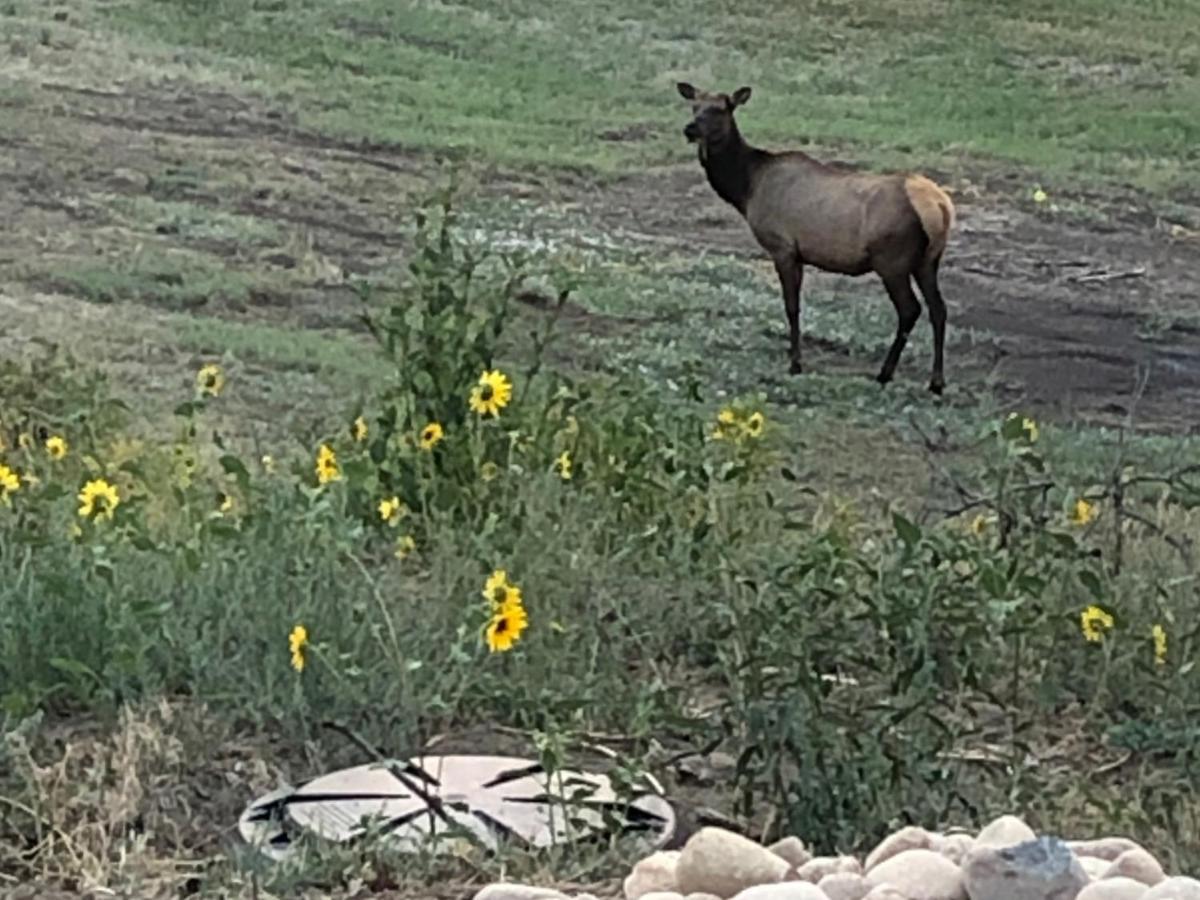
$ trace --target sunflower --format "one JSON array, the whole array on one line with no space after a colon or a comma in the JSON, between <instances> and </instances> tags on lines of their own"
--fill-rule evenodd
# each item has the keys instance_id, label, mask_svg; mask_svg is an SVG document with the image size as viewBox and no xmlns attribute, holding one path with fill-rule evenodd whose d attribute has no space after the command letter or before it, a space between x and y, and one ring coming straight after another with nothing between
<instances>
[{"instance_id":1,"label":"sunflower","mask_svg":"<svg viewBox=\"0 0 1200 900\"><path fill-rule=\"evenodd\" d=\"M482 416L498 416L500 411L509 404L512 394L512 384L506 376L498 370L483 372L469 397L469 404L471 409Z\"/></svg>"},{"instance_id":2,"label":"sunflower","mask_svg":"<svg viewBox=\"0 0 1200 900\"><path fill-rule=\"evenodd\" d=\"M729 437L736 423L737 419L736 413L731 407L725 407L718 412L717 419L717 424L712 434L712 438L716 440L723 440Z\"/></svg>"},{"instance_id":3,"label":"sunflower","mask_svg":"<svg viewBox=\"0 0 1200 900\"><path fill-rule=\"evenodd\" d=\"M94 519L105 518L111 520L120 501L118 489L103 479L95 479L86 483L78 494L79 506L78 512L79 516L88 519Z\"/></svg>"},{"instance_id":4,"label":"sunflower","mask_svg":"<svg viewBox=\"0 0 1200 900\"><path fill-rule=\"evenodd\" d=\"M420 434L420 446L422 450L430 451L444 438L444 430L441 424L436 422L429 422L422 430Z\"/></svg>"},{"instance_id":5,"label":"sunflower","mask_svg":"<svg viewBox=\"0 0 1200 900\"><path fill-rule=\"evenodd\" d=\"M977 537L981 536L997 521L995 516L981 513L975 516L971 521L969 527L972 534Z\"/></svg>"},{"instance_id":6,"label":"sunflower","mask_svg":"<svg viewBox=\"0 0 1200 900\"><path fill-rule=\"evenodd\" d=\"M746 435L751 438L759 438L763 432L765 424L765 418L762 412L756 411L748 417L743 426Z\"/></svg>"},{"instance_id":7,"label":"sunflower","mask_svg":"<svg viewBox=\"0 0 1200 900\"><path fill-rule=\"evenodd\" d=\"M62 436L52 436L47 439L45 443L46 450L50 457L55 460L60 460L67 455L69 448L67 441Z\"/></svg>"},{"instance_id":8,"label":"sunflower","mask_svg":"<svg viewBox=\"0 0 1200 900\"><path fill-rule=\"evenodd\" d=\"M358 443L365 441L369 433L369 428L365 418L360 415L354 421L351 426L351 436L354 441Z\"/></svg>"},{"instance_id":9,"label":"sunflower","mask_svg":"<svg viewBox=\"0 0 1200 900\"><path fill-rule=\"evenodd\" d=\"M276 470L276 462L272 455L267 454L262 456L260 462L264 471L268 474L273 474Z\"/></svg>"},{"instance_id":10,"label":"sunflower","mask_svg":"<svg viewBox=\"0 0 1200 900\"><path fill-rule=\"evenodd\" d=\"M1155 664L1161 666L1166 664L1167 646L1167 634L1164 628L1161 624L1156 624L1151 628L1151 633L1154 645Z\"/></svg>"},{"instance_id":11,"label":"sunflower","mask_svg":"<svg viewBox=\"0 0 1200 900\"><path fill-rule=\"evenodd\" d=\"M397 559L402 560L406 558L414 552L416 548L415 539L410 535L404 535L397 540L394 554Z\"/></svg>"},{"instance_id":12,"label":"sunflower","mask_svg":"<svg viewBox=\"0 0 1200 900\"><path fill-rule=\"evenodd\" d=\"M341 471L334 450L326 444L322 444L317 455L315 469L318 483L322 485L341 479Z\"/></svg>"},{"instance_id":13,"label":"sunflower","mask_svg":"<svg viewBox=\"0 0 1200 900\"><path fill-rule=\"evenodd\" d=\"M15 493L20 489L21 483L21 479L17 472L0 462L0 502L9 503L11 495Z\"/></svg>"},{"instance_id":14,"label":"sunflower","mask_svg":"<svg viewBox=\"0 0 1200 900\"><path fill-rule=\"evenodd\" d=\"M506 571L502 569L495 569L486 581L482 593L494 611L511 604L520 604L522 600L522 595L519 587L510 583Z\"/></svg>"},{"instance_id":15,"label":"sunflower","mask_svg":"<svg viewBox=\"0 0 1200 900\"><path fill-rule=\"evenodd\" d=\"M1081 614L1081 630L1086 640L1090 642L1100 642L1103 638L1104 633L1113 628L1115 623L1112 615L1097 606L1093 605L1086 608Z\"/></svg>"},{"instance_id":16,"label":"sunflower","mask_svg":"<svg viewBox=\"0 0 1200 900\"><path fill-rule=\"evenodd\" d=\"M298 623L289 634L289 649L291 656L291 664L294 670L299 673L303 671L306 663L305 650L308 644L308 634L306 628Z\"/></svg>"},{"instance_id":17,"label":"sunflower","mask_svg":"<svg viewBox=\"0 0 1200 900\"><path fill-rule=\"evenodd\" d=\"M18 434L17 443L18 448L25 450L31 449L34 445L33 435L28 432L22 432Z\"/></svg>"},{"instance_id":18,"label":"sunflower","mask_svg":"<svg viewBox=\"0 0 1200 900\"><path fill-rule=\"evenodd\" d=\"M494 461L485 461L480 467L480 477L485 483L493 481L499 474L499 467Z\"/></svg>"},{"instance_id":19,"label":"sunflower","mask_svg":"<svg viewBox=\"0 0 1200 900\"><path fill-rule=\"evenodd\" d=\"M1098 513L1096 505L1080 497L1076 502L1072 510L1070 520L1074 525L1085 526L1090 523L1097 517Z\"/></svg>"},{"instance_id":20,"label":"sunflower","mask_svg":"<svg viewBox=\"0 0 1200 900\"><path fill-rule=\"evenodd\" d=\"M219 396L225 384L225 377L220 367L215 364L209 364L202 367L198 372L196 378L197 389L202 394L207 394L214 397Z\"/></svg>"},{"instance_id":21,"label":"sunflower","mask_svg":"<svg viewBox=\"0 0 1200 900\"><path fill-rule=\"evenodd\" d=\"M392 526L396 525L403 516L407 513L407 509L404 503L396 496L392 496L379 502L377 509L381 520L387 524Z\"/></svg>"},{"instance_id":22,"label":"sunflower","mask_svg":"<svg viewBox=\"0 0 1200 900\"><path fill-rule=\"evenodd\" d=\"M218 510L222 515L233 511L235 506L235 501L233 496L224 492L218 492L217 497L217 504Z\"/></svg>"},{"instance_id":23,"label":"sunflower","mask_svg":"<svg viewBox=\"0 0 1200 900\"><path fill-rule=\"evenodd\" d=\"M490 652L505 652L511 649L528 625L527 613L519 602L507 604L495 610L486 628L485 637Z\"/></svg>"},{"instance_id":24,"label":"sunflower","mask_svg":"<svg viewBox=\"0 0 1200 900\"><path fill-rule=\"evenodd\" d=\"M564 450L556 459L554 465L555 470L564 481L571 480L572 476L572 462L569 451Z\"/></svg>"}]
</instances>

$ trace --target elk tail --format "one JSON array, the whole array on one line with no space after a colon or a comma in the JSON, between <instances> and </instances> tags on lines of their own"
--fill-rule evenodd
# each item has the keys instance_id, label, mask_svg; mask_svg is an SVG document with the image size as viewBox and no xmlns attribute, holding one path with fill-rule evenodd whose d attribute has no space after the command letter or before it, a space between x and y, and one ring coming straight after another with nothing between
<instances>
[{"instance_id":1,"label":"elk tail","mask_svg":"<svg viewBox=\"0 0 1200 900\"><path fill-rule=\"evenodd\" d=\"M917 214L928 239L928 247L926 253L926 261L938 260L946 248L956 217L954 204L946 192L925 176L913 175L905 180L905 189L912 207Z\"/></svg>"}]
</instances>

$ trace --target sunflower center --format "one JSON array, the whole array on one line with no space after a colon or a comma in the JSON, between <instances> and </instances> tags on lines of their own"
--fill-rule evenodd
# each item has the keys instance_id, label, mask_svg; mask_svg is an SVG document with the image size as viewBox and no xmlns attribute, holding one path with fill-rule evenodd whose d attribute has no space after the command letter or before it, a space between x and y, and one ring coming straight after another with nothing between
<instances>
[{"instance_id":1,"label":"sunflower center","mask_svg":"<svg viewBox=\"0 0 1200 900\"><path fill-rule=\"evenodd\" d=\"M495 632L498 636L505 633L509 630L509 622L508 617L501 617L496 621Z\"/></svg>"},{"instance_id":2,"label":"sunflower center","mask_svg":"<svg viewBox=\"0 0 1200 900\"><path fill-rule=\"evenodd\" d=\"M493 591L492 599L495 604L501 605L506 601L508 594L508 589L504 586L497 586Z\"/></svg>"},{"instance_id":3,"label":"sunflower center","mask_svg":"<svg viewBox=\"0 0 1200 900\"><path fill-rule=\"evenodd\" d=\"M494 393L493 387L489 383L482 386L480 395L482 400L485 402L492 400Z\"/></svg>"}]
</instances>

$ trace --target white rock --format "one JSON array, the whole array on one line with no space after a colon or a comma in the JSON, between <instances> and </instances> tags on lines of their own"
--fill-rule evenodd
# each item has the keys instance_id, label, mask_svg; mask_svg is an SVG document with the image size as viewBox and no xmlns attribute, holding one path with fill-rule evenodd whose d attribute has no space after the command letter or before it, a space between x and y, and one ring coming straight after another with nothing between
<instances>
[{"instance_id":1,"label":"white rock","mask_svg":"<svg viewBox=\"0 0 1200 900\"><path fill-rule=\"evenodd\" d=\"M1126 851L1115 859L1101 877L1105 879L1122 878L1132 879L1148 886L1155 886L1166 878L1165 873L1157 859L1147 851L1139 847Z\"/></svg>"},{"instance_id":2,"label":"white rock","mask_svg":"<svg viewBox=\"0 0 1200 900\"><path fill-rule=\"evenodd\" d=\"M641 895L641 900L684 900L683 894L673 891L654 891Z\"/></svg>"},{"instance_id":3,"label":"white rock","mask_svg":"<svg viewBox=\"0 0 1200 900\"><path fill-rule=\"evenodd\" d=\"M568 900L565 894L552 889L516 883L494 883L481 888L474 896L474 900Z\"/></svg>"},{"instance_id":4,"label":"white rock","mask_svg":"<svg viewBox=\"0 0 1200 900\"><path fill-rule=\"evenodd\" d=\"M1084 856L1079 856L1078 858L1084 870L1092 880L1100 879L1108 870L1111 866L1112 862L1098 857Z\"/></svg>"},{"instance_id":5,"label":"white rock","mask_svg":"<svg viewBox=\"0 0 1200 900\"><path fill-rule=\"evenodd\" d=\"M688 894L685 900L721 900L723 899L714 894L700 892Z\"/></svg>"},{"instance_id":6,"label":"white rock","mask_svg":"<svg viewBox=\"0 0 1200 900\"><path fill-rule=\"evenodd\" d=\"M1009 847L1034 840L1036 836L1033 830L1020 818L1010 815L1005 815L994 820L981 831L975 840L975 847Z\"/></svg>"},{"instance_id":7,"label":"white rock","mask_svg":"<svg viewBox=\"0 0 1200 900\"><path fill-rule=\"evenodd\" d=\"M971 853L964 868L966 887L971 900L1072 900L1091 881L1080 862L1063 841L1053 837L1043 837L1010 847L976 846Z\"/></svg>"},{"instance_id":8,"label":"white rock","mask_svg":"<svg viewBox=\"0 0 1200 900\"><path fill-rule=\"evenodd\" d=\"M673 892L677 890L676 869L680 855L680 851L658 851L638 861L624 881L623 890L626 900L636 900L652 892Z\"/></svg>"},{"instance_id":9,"label":"white rock","mask_svg":"<svg viewBox=\"0 0 1200 900\"><path fill-rule=\"evenodd\" d=\"M815 857L793 872L791 877L816 884L825 877L832 874L841 873L862 874L862 867L857 858L850 856L840 856L836 857Z\"/></svg>"},{"instance_id":10,"label":"white rock","mask_svg":"<svg viewBox=\"0 0 1200 900\"><path fill-rule=\"evenodd\" d=\"M872 890L872 884L862 875L846 872L838 872L826 876L819 881L817 887L831 900L862 900Z\"/></svg>"},{"instance_id":11,"label":"white rock","mask_svg":"<svg viewBox=\"0 0 1200 900\"><path fill-rule=\"evenodd\" d=\"M884 883L875 886L866 896L863 900L910 900L902 893L893 885Z\"/></svg>"},{"instance_id":12,"label":"white rock","mask_svg":"<svg viewBox=\"0 0 1200 900\"><path fill-rule=\"evenodd\" d=\"M1141 849L1139 844L1127 838L1119 837L1107 837L1098 839L1083 841L1067 841L1067 846L1079 857L1093 857L1113 861L1123 853L1135 849Z\"/></svg>"},{"instance_id":13,"label":"white rock","mask_svg":"<svg viewBox=\"0 0 1200 900\"><path fill-rule=\"evenodd\" d=\"M732 900L828 900L825 894L813 884L801 881L793 881L774 884L764 884L748 888L738 893Z\"/></svg>"},{"instance_id":14,"label":"white rock","mask_svg":"<svg viewBox=\"0 0 1200 900\"><path fill-rule=\"evenodd\" d=\"M1171 877L1150 888L1142 895L1141 900L1200 900L1200 881L1189 877Z\"/></svg>"},{"instance_id":15,"label":"white rock","mask_svg":"<svg viewBox=\"0 0 1200 900\"><path fill-rule=\"evenodd\" d=\"M867 880L874 886L885 884L891 885L910 900L966 900L966 895L962 870L939 853L928 849L914 849L904 851L881 862L866 874Z\"/></svg>"},{"instance_id":16,"label":"white rock","mask_svg":"<svg viewBox=\"0 0 1200 900\"><path fill-rule=\"evenodd\" d=\"M975 838L968 834L959 833L950 835L933 835L933 844L930 848L940 853L952 862L961 867L975 844Z\"/></svg>"},{"instance_id":17,"label":"white rock","mask_svg":"<svg viewBox=\"0 0 1200 900\"><path fill-rule=\"evenodd\" d=\"M791 868L783 859L751 840L733 832L710 826L699 830L685 844L676 866L676 889L683 894L705 892L724 898L729 898L749 887L780 882Z\"/></svg>"},{"instance_id":18,"label":"white rock","mask_svg":"<svg viewBox=\"0 0 1200 900\"><path fill-rule=\"evenodd\" d=\"M789 836L773 843L767 849L783 859L794 868L799 868L811 860L812 856L801 839L793 836Z\"/></svg>"},{"instance_id":19,"label":"white rock","mask_svg":"<svg viewBox=\"0 0 1200 900\"><path fill-rule=\"evenodd\" d=\"M1113 877L1093 882L1085 887L1074 900L1139 900L1149 889L1144 883L1123 877Z\"/></svg>"},{"instance_id":20,"label":"white rock","mask_svg":"<svg viewBox=\"0 0 1200 900\"><path fill-rule=\"evenodd\" d=\"M934 837L924 829L914 826L908 826L888 836L875 847L867 856L863 865L864 870L868 873L875 867L887 859L905 851L920 849L932 849L934 844Z\"/></svg>"}]
</instances>

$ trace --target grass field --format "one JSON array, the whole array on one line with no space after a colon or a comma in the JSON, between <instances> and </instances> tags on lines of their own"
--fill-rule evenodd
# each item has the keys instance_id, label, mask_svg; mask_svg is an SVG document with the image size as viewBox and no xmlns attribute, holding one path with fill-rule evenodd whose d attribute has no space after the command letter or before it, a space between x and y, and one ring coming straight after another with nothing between
<instances>
[{"instance_id":1,"label":"grass field","mask_svg":"<svg viewBox=\"0 0 1200 900\"><path fill-rule=\"evenodd\" d=\"M238 849L230 831L242 807L272 787L365 759L323 723L336 720L396 756L427 744L535 752L603 733L629 768L653 771L681 801L804 838L824 851L866 848L897 824L974 825L1011 810L1051 833L1130 833L1175 868L1199 867L1197 814L1179 801L1195 788L1197 453L1200 201L1193 179L1200 145L1200 11L1191 3L772 0L745 10L711 0L480 3L281 0L0 0L0 479L0 760L0 893L25 882L68 893L104 886L124 895L326 895L459 896L501 873L615 894L628 863L619 849L410 865L377 846L271 870ZM673 86L681 78L715 89L755 88L738 120L750 141L871 167L923 169L952 191L961 219L943 268L950 318L946 398L923 391L931 353L923 319L888 390L870 380L892 338L894 316L878 283L811 273L806 279L805 376L786 375L786 335L773 273L734 212L713 196L681 132L688 115ZM503 568L524 591L529 628L510 652L487 652L481 586ZM472 413L466 398L483 369L510 376L515 396L494 421ZM700 780L662 759L713 745L739 761L733 773ZM99 479L119 491L113 515L79 515L81 487ZM302 624L310 637L303 673L289 666L288 634ZM725 408L766 419L761 436L719 424ZM314 467L321 444L337 454L340 477L321 484ZM204 365L219 365L224 389L209 395L195 381ZM1091 606L1113 617L1090 641L1080 625ZM409 514L384 522L377 505L395 494ZM426 451L419 435L434 420L446 437Z\"/></svg>"}]
</instances>

